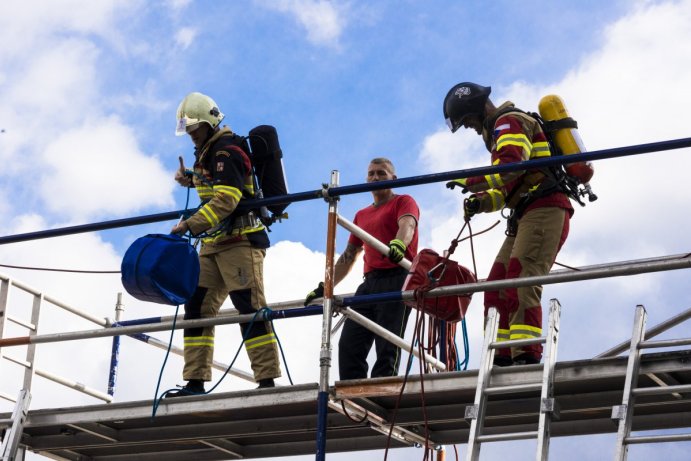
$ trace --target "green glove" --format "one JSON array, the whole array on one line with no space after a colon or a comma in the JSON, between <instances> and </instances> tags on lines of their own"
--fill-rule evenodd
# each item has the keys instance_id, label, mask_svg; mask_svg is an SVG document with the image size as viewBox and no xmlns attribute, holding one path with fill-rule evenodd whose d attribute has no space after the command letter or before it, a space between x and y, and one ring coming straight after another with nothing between
<instances>
[{"instance_id":1,"label":"green glove","mask_svg":"<svg viewBox=\"0 0 691 461\"><path fill-rule=\"evenodd\" d=\"M466 193L468 192L467 185L467 178L462 178L464 179L457 179L446 183L446 187L452 190L457 186L462 187L461 191L462 193Z\"/></svg>"},{"instance_id":2,"label":"green glove","mask_svg":"<svg viewBox=\"0 0 691 461\"><path fill-rule=\"evenodd\" d=\"M405 256L405 252L407 247L405 243L399 239L394 239L389 242L389 248L388 259L393 262L396 263L400 262Z\"/></svg>"},{"instance_id":3,"label":"green glove","mask_svg":"<svg viewBox=\"0 0 691 461\"><path fill-rule=\"evenodd\" d=\"M304 302L304 306L306 306L310 304L314 299L321 298L324 296L324 283L320 282L317 288L307 294L307 295Z\"/></svg>"},{"instance_id":4,"label":"green glove","mask_svg":"<svg viewBox=\"0 0 691 461\"><path fill-rule=\"evenodd\" d=\"M472 195L464 200L464 207L465 220L469 220L476 214L480 211L481 202L476 195Z\"/></svg>"}]
</instances>

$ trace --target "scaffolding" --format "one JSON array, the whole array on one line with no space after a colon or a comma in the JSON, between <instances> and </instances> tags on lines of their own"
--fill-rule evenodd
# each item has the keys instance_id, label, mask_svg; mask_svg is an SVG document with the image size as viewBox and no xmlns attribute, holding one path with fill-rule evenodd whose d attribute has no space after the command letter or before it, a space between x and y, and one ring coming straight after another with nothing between
<instances>
[{"instance_id":1,"label":"scaffolding","mask_svg":"<svg viewBox=\"0 0 691 461\"><path fill-rule=\"evenodd\" d=\"M186 320L169 317L123 321L118 298L114 321L99 319L6 276L0 275L0 357L24 368L23 384L14 396L0 391L0 398L15 402L15 412L0 415L3 461L21 461L26 450L61 460L118 460L136 457L142 460L223 460L311 454L319 461L332 452L417 446L440 450L451 444L468 444L466 459L479 459L480 443L533 437L538 439L536 459L548 459L549 437L617 432L616 460L625 460L629 444L691 440L691 435L634 436L631 431L691 428L691 351L681 350L642 354L641 349L657 347L672 348L691 344L689 339L650 342L651 338L691 317L691 309L645 332L645 309L637 307L632 338L591 360L556 362L559 300L551 300L550 330L543 340L548 346L544 364L499 369L489 366L496 343L492 328L487 328L481 369L364 380L338 381L329 386L333 311L363 323L378 334L386 334L348 307L372 301L369 296L333 295L333 268L336 228L339 223L352 232L360 231L338 214L336 197L349 194L524 169L526 161L515 164L471 169L343 187L338 185L338 172L332 172L331 181L320 190L253 201L249 207L323 198L328 204L324 305L302 308L300 301L278 303L260 314L262 321L319 314L323 317L319 382L278 388L184 397L160 402L155 420L151 416L152 401L113 402L113 378L106 393L35 367L36 345L112 336L115 357L120 336L127 336L166 350L167 345L145 333L175 329L246 322L253 317L229 310L212 319ZM691 254L682 254L554 271L544 276L436 288L427 294L431 297L691 268ZM67 408L29 410L31 385L35 374L106 402L98 405ZM530 161L531 168L690 147L691 138ZM180 211L4 237L0 237L0 244L176 219ZM41 335L38 330L40 309L47 302L98 325L96 329ZM28 322L8 314L10 292L13 287L30 294L34 301ZM28 329L28 336L7 337L3 334L8 321ZM414 300L415 292L377 294L378 300ZM19 359L4 352L15 346L26 346L26 358ZM445 366L431 357L423 358L440 372ZM251 381L250 374L231 368L234 375ZM398 345L415 355L415 349L399 340ZM213 367L224 371L228 365L215 362ZM172 347L172 354L182 354L181 349ZM628 357L617 356L628 349Z\"/></svg>"}]
</instances>

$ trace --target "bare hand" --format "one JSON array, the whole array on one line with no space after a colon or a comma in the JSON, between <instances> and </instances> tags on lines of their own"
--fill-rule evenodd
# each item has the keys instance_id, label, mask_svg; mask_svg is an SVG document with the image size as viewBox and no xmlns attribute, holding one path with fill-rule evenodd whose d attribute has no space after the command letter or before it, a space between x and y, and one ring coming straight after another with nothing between
<instances>
[{"instance_id":1,"label":"bare hand","mask_svg":"<svg viewBox=\"0 0 691 461\"><path fill-rule=\"evenodd\" d=\"M179 156L179 161L180 167L176 172L174 178L177 183L184 187L190 187L192 184L192 180L191 176L187 171L184 165L184 162L182 156Z\"/></svg>"},{"instance_id":2,"label":"bare hand","mask_svg":"<svg viewBox=\"0 0 691 461\"><path fill-rule=\"evenodd\" d=\"M181 221L172 228L170 232L172 234L180 235L184 235L189 229L189 227L186 221Z\"/></svg>"}]
</instances>

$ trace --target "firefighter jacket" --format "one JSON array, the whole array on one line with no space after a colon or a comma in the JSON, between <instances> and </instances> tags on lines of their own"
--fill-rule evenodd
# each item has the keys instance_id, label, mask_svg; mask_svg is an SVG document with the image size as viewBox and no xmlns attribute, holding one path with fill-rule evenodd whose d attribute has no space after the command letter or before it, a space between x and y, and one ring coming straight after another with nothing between
<instances>
[{"instance_id":1,"label":"firefighter jacket","mask_svg":"<svg viewBox=\"0 0 691 461\"><path fill-rule=\"evenodd\" d=\"M215 132L202 148L195 151L195 158L193 184L201 201L201 207L186 221L193 236L202 234L202 246L200 254L209 254L221 251L233 243L246 242L258 248L268 248L269 242L265 227L254 212L247 210L237 210L240 200L254 198L254 179L250 159L241 147L244 139L234 134L229 128L225 127Z\"/></svg>"},{"instance_id":2,"label":"firefighter jacket","mask_svg":"<svg viewBox=\"0 0 691 461\"><path fill-rule=\"evenodd\" d=\"M556 183L552 184L553 178L543 169L528 170L497 173L468 178L465 187L471 192L475 193L481 203L479 212L490 212L500 210L504 207L514 209L520 205L523 212L533 208L545 206L554 206L567 209L573 214L573 209L567 196L558 188ZM498 107L496 116L485 120L482 135L485 144L491 156L492 165L500 165L547 157L551 155L548 141L538 122L528 115L520 111L511 111L515 106L509 101Z\"/></svg>"}]
</instances>

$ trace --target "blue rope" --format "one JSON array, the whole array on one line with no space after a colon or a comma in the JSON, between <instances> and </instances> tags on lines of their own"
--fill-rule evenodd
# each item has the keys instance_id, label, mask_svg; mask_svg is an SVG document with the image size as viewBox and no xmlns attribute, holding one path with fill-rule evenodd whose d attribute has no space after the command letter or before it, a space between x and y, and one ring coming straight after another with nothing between
<instances>
[{"instance_id":1,"label":"blue rope","mask_svg":"<svg viewBox=\"0 0 691 461\"><path fill-rule=\"evenodd\" d=\"M290 384L293 385L292 377L291 377L289 369L282 345L274 327L273 320L270 320L270 323L278 344L282 359L286 369L286 373L288 377ZM267 310L270 314L271 310L267 307L265 307L260 310Z\"/></svg>"},{"instance_id":2,"label":"blue rope","mask_svg":"<svg viewBox=\"0 0 691 461\"><path fill-rule=\"evenodd\" d=\"M463 336L463 341L464 351L465 357L463 361L457 364L457 370L466 370L469 364L469 344L467 328L465 316L461 321L462 330ZM455 343L457 358L458 356L458 347Z\"/></svg>"},{"instance_id":3,"label":"blue rope","mask_svg":"<svg viewBox=\"0 0 691 461\"><path fill-rule=\"evenodd\" d=\"M177 304L173 322L169 342L164 359L159 374L156 388L155 392L153 405L152 410L152 419L154 418L161 399L163 398L168 391L167 391L159 397L157 398L164 369L168 359L173 340L179 307Z\"/></svg>"},{"instance_id":4,"label":"blue rope","mask_svg":"<svg viewBox=\"0 0 691 461\"><path fill-rule=\"evenodd\" d=\"M221 377L213 387L204 393L194 393L190 392L189 395L205 395L209 394L217 388L228 374L238 357L243 345L247 338L247 336L251 329L259 314L267 312L267 318L272 311L267 307L263 307L257 310L248 325L243 336L242 341L229 365L226 369ZM273 324L273 320L268 320L276 337L279 348L290 384L293 385L292 379L282 346ZM173 338L173 334L175 330L175 320L174 320L167 352L160 372L155 395L158 395L160 383L165 365L167 361ZM178 391L178 388L172 388L163 392L160 397L155 397L152 414L152 419L155 418L156 412L161 400L169 393L173 391ZM177 307L176 309L176 319L177 317Z\"/></svg>"}]
</instances>

